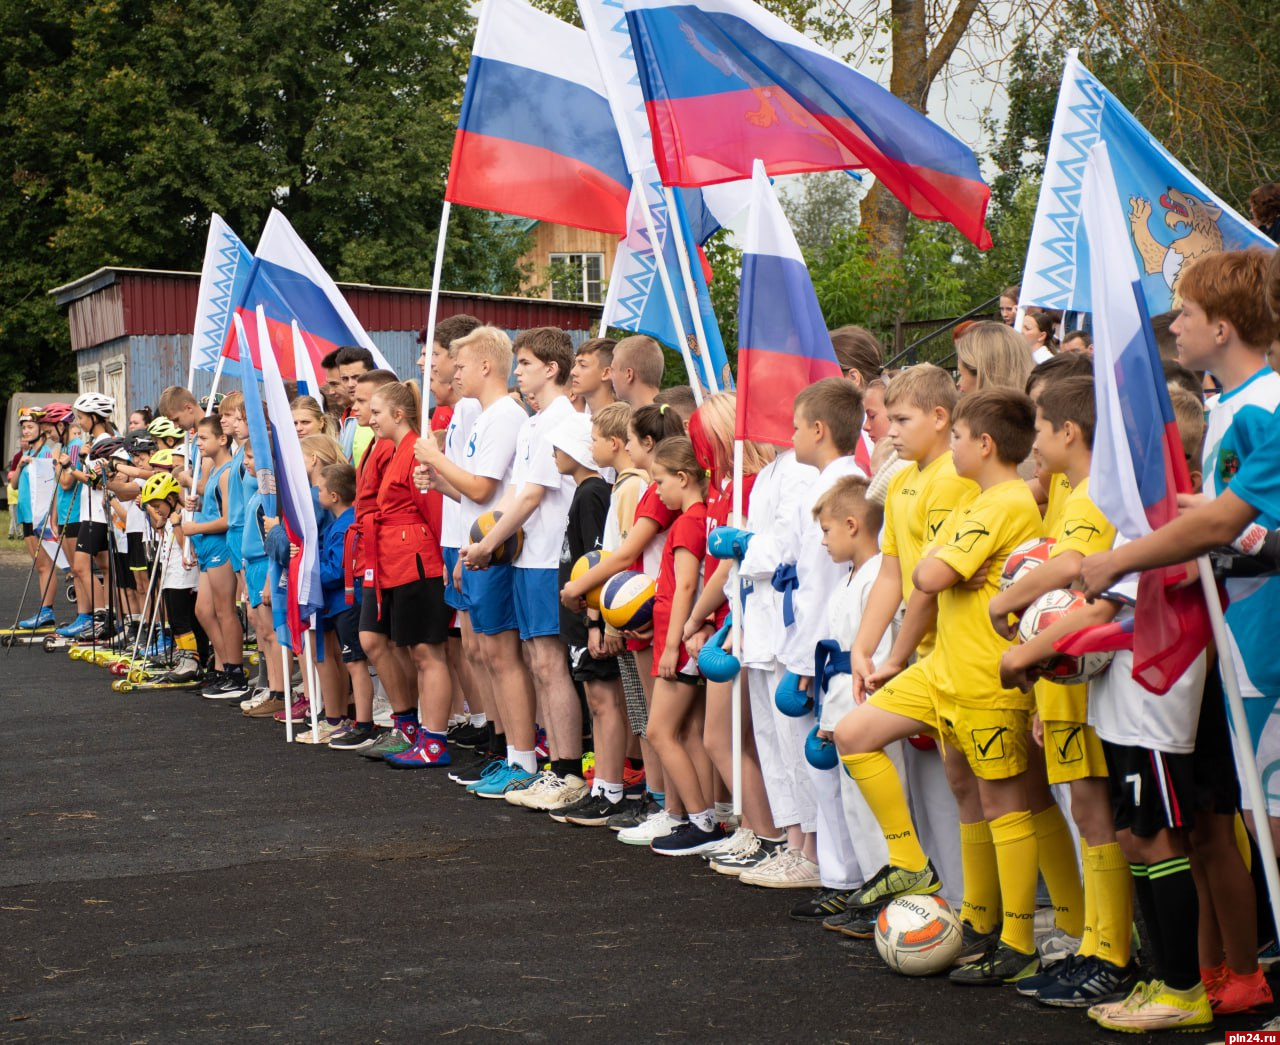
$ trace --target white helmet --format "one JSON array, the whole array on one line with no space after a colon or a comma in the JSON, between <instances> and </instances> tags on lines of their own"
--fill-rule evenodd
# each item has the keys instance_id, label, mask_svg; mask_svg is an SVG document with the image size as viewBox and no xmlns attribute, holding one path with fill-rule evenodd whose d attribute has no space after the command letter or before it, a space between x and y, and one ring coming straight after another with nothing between
<instances>
[{"instance_id":1,"label":"white helmet","mask_svg":"<svg viewBox=\"0 0 1280 1045\"><path fill-rule=\"evenodd\" d=\"M115 405L114 397L96 392L88 392L79 396L73 403L73 410L87 414L107 418L113 413Z\"/></svg>"}]
</instances>

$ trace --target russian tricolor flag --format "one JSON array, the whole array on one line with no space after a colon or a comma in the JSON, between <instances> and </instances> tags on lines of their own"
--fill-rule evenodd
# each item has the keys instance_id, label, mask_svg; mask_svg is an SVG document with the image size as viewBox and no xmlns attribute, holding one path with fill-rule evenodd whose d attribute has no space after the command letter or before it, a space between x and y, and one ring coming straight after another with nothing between
<instances>
[{"instance_id":1,"label":"russian tricolor flag","mask_svg":"<svg viewBox=\"0 0 1280 1045\"><path fill-rule=\"evenodd\" d=\"M479 19L445 195L448 202L592 230L624 235L631 180L603 83L585 32L516 0L485 0Z\"/></svg>"},{"instance_id":2,"label":"russian tricolor flag","mask_svg":"<svg viewBox=\"0 0 1280 1045\"><path fill-rule=\"evenodd\" d=\"M971 149L884 88L843 63L776 16L748 0L623 0L653 135L655 159L665 184L699 186L748 177L754 159L762 159L771 175L863 167L873 173L916 217L949 221L982 250L992 245L984 224L990 194Z\"/></svg>"},{"instance_id":3,"label":"russian tricolor flag","mask_svg":"<svg viewBox=\"0 0 1280 1045\"><path fill-rule=\"evenodd\" d=\"M1105 143L1092 146L1084 174L1081 208L1091 259L1090 279L1093 308L1097 414L1089 495L1124 537L1135 540L1177 517L1177 493L1191 491L1187 466L1129 239L1128 223L1121 207ZM1166 692L1203 651L1212 635L1207 610L1199 585L1187 586L1188 568L1180 565L1141 574L1132 637L1134 679L1154 693ZM1063 652L1124 648L1124 636L1114 625L1085 631L1057 645Z\"/></svg>"},{"instance_id":4,"label":"russian tricolor flag","mask_svg":"<svg viewBox=\"0 0 1280 1045\"><path fill-rule=\"evenodd\" d=\"M757 162L753 171L752 198L744 244L739 311L738 402L735 437L790 447L793 433L793 400L797 393L817 380L842 375L799 245L775 195L762 163Z\"/></svg>"},{"instance_id":5,"label":"russian tricolor flag","mask_svg":"<svg viewBox=\"0 0 1280 1045\"><path fill-rule=\"evenodd\" d=\"M237 307L243 322L255 367L261 369L256 311L260 306L265 316L267 329L283 378L295 381L299 376L295 363L294 326L295 321L315 373L319 371L321 360L338 346L363 346L372 353L377 369L392 370L329 275L281 212L271 210ZM229 359L238 360L239 352L233 328L222 351Z\"/></svg>"}]
</instances>

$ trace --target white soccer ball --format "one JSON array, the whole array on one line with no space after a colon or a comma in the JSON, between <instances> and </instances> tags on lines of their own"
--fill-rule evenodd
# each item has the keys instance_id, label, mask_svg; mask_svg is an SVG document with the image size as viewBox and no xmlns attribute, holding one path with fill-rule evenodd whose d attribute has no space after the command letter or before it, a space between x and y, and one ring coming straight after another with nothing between
<instances>
[{"instance_id":1,"label":"white soccer ball","mask_svg":"<svg viewBox=\"0 0 1280 1045\"><path fill-rule=\"evenodd\" d=\"M1006 590L1030 572L1047 561L1055 543L1053 538L1041 537L1031 539L1015 547L1009 554L1002 569L999 585L1001 591Z\"/></svg>"},{"instance_id":2,"label":"white soccer ball","mask_svg":"<svg viewBox=\"0 0 1280 1045\"><path fill-rule=\"evenodd\" d=\"M950 969L960 953L963 943L963 931L960 921L946 900L936 895L910 895L897 898L883 908L876 921L875 943L879 953L889 967L900 974L911 976L937 975Z\"/></svg>"},{"instance_id":3,"label":"white soccer ball","mask_svg":"<svg viewBox=\"0 0 1280 1045\"><path fill-rule=\"evenodd\" d=\"M1064 616L1078 611L1086 605L1085 595L1077 591L1061 589L1045 593L1030 605L1020 621L1018 634L1021 641L1027 642ZM1108 668L1114 656L1113 652L1091 652L1076 656L1060 654L1037 666L1036 675L1058 684L1067 685L1087 682Z\"/></svg>"}]
</instances>

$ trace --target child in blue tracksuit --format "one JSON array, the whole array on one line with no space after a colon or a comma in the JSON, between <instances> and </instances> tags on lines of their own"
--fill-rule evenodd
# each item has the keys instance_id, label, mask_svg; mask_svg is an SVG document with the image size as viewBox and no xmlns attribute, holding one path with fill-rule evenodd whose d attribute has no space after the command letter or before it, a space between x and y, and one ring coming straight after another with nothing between
<instances>
[{"instance_id":1,"label":"child in blue tracksuit","mask_svg":"<svg viewBox=\"0 0 1280 1045\"><path fill-rule=\"evenodd\" d=\"M355 468L344 462L324 465L315 490L319 503L332 518L320 535L320 571L324 602L323 628L325 639L325 655L344 664L350 677L356 716L354 723L346 718L346 693L341 689L325 693L325 724L332 730L327 742L331 747L344 750L359 750L376 740L373 718L373 687L359 639L361 584L349 567L354 561L353 548L348 547L348 535L354 540Z\"/></svg>"}]
</instances>

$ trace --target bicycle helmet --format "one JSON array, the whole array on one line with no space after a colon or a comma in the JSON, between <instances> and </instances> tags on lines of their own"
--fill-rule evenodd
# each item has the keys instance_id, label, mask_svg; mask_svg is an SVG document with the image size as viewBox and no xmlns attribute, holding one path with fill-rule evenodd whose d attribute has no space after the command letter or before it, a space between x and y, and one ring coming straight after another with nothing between
<instances>
[{"instance_id":1,"label":"bicycle helmet","mask_svg":"<svg viewBox=\"0 0 1280 1045\"><path fill-rule=\"evenodd\" d=\"M181 486L169 473L161 472L150 477L145 483L139 496L139 500L144 504L154 501L166 501L172 498L181 496Z\"/></svg>"},{"instance_id":2,"label":"bicycle helmet","mask_svg":"<svg viewBox=\"0 0 1280 1045\"><path fill-rule=\"evenodd\" d=\"M156 441L145 428L130 430L124 438L124 447L131 455L137 453L154 453L158 447Z\"/></svg>"},{"instance_id":3,"label":"bicycle helmet","mask_svg":"<svg viewBox=\"0 0 1280 1045\"><path fill-rule=\"evenodd\" d=\"M155 438L176 439L182 439L186 437L182 429L166 416L162 415L154 419L147 427L148 432Z\"/></svg>"},{"instance_id":4,"label":"bicycle helmet","mask_svg":"<svg viewBox=\"0 0 1280 1045\"><path fill-rule=\"evenodd\" d=\"M167 448L163 448L153 452L149 462L151 467L166 470L172 470L176 465L174 458L173 452Z\"/></svg>"},{"instance_id":5,"label":"bicycle helmet","mask_svg":"<svg viewBox=\"0 0 1280 1045\"><path fill-rule=\"evenodd\" d=\"M112 397L96 392L89 392L81 395L74 401L73 410L87 414L107 418L114 412L115 402Z\"/></svg>"},{"instance_id":6,"label":"bicycle helmet","mask_svg":"<svg viewBox=\"0 0 1280 1045\"><path fill-rule=\"evenodd\" d=\"M71 405L63 402L53 402L45 405L42 409L41 421L45 423L61 424L72 420L74 412Z\"/></svg>"},{"instance_id":7,"label":"bicycle helmet","mask_svg":"<svg viewBox=\"0 0 1280 1045\"><path fill-rule=\"evenodd\" d=\"M91 460L105 460L117 455L124 450L124 444L122 439L118 437L111 437L97 441L90 449L89 455Z\"/></svg>"}]
</instances>

